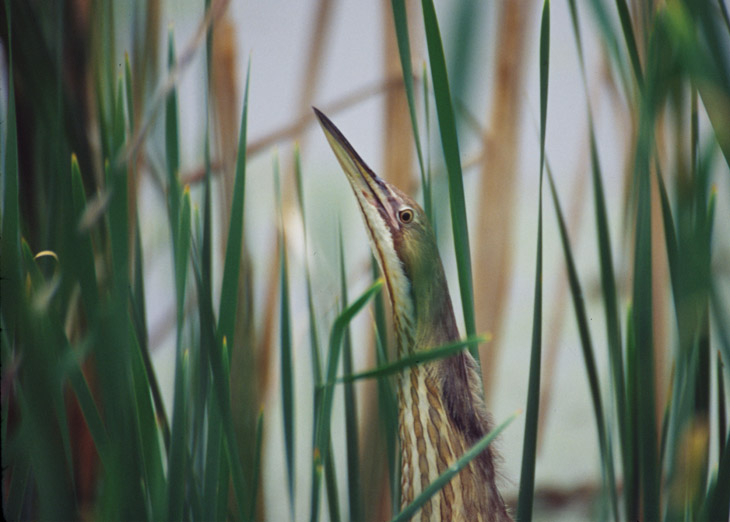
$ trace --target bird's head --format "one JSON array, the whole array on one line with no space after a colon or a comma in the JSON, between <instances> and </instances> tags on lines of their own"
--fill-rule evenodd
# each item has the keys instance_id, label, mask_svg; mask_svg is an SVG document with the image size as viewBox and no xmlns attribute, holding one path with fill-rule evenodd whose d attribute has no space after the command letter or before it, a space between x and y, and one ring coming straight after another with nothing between
<instances>
[{"instance_id":1,"label":"bird's head","mask_svg":"<svg viewBox=\"0 0 730 522\"><path fill-rule=\"evenodd\" d=\"M348 141L331 121L318 110L314 109L330 145L345 173L356 197L365 222L373 253L379 264L388 289L401 348L408 351L420 348L429 348L437 344L458 338L446 281L433 230L423 209L410 197L375 174L360 157Z\"/></svg>"}]
</instances>

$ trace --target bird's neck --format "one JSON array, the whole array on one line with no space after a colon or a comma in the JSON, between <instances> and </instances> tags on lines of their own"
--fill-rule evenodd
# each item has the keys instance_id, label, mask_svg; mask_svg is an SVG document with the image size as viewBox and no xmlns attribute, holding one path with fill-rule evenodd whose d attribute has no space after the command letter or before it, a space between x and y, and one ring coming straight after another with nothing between
<instances>
[{"instance_id":1,"label":"bird's neck","mask_svg":"<svg viewBox=\"0 0 730 522\"><path fill-rule=\"evenodd\" d=\"M414 351L430 349L452 341L458 340L460 336L454 315L452 303L442 265L440 259L432 271L432 277L428 280L428 284L422 284L413 287L413 299L416 304L414 312L415 320Z\"/></svg>"}]
</instances>

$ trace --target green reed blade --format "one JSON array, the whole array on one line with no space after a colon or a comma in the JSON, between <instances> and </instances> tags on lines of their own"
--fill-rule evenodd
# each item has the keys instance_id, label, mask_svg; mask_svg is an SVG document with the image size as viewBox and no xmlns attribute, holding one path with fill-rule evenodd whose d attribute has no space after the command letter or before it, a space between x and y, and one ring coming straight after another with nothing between
<instances>
[{"instance_id":1,"label":"green reed blade","mask_svg":"<svg viewBox=\"0 0 730 522\"><path fill-rule=\"evenodd\" d=\"M417 121L413 83L413 71L408 30L407 14L404 0L392 0L391 5L393 14L396 37L399 53L406 96L408 103L413 135L419 164L424 201L424 208L430 221L435 222L431 213L431 197L430 184L427 179Z\"/></svg>"},{"instance_id":2,"label":"green reed blade","mask_svg":"<svg viewBox=\"0 0 730 522\"><path fill-rule=\"evenodd\" d=\"M476 332L470 251L462 172L456 125L439 26L432 0L422 0L423 14L436 108L444 157L448 174L450 207L460 291L467 336L475 336ZM478 364L479 358L478 347L472 347L471 352Z\"/></svg>"},{"instance_id":3,"label":"green reed blade","mask_svg":"<svg viewBox=\"0 0 730 522\"><path fill-rule=\"evenodd\" d=\"M165 108L165 153L167 172L167 202L172 230L172 244L175 249L177 242L177 225L179 217L180 193L180 188L178 179L180 162L179 145L178 112L177 91L174 87L167 93ZM175 58L174 35L171 27L168 34L168 73L175 67Z\"/></svg>"},{"instance_id":4,"label":"green reed blade","mask_svg":"<svg viewBox=\"0 0 730 522\"><path fill-rule=\"evenodd\" d=\"M391 363L380 364L375 368L371 370L355 373L348 373L346 369L344 375L335 381L341 383L349 383L357 380L373 378L379 378L386 377L398 374L404 369L423 364L435 360L443 359L456 354L467 348L486 342L489 337L482 335L460 341L449 343L430 349L407 355Z\"/></svg>"},{"instance_id":5,"label":"green reed blade","mask_svg":"<svg viewBox=\"0 0 730 522\"><path fill-rule=\"evenodd\" d=\"M538 226L537 237L536 266L534 295L532 337L526 418L517 512L517 519L527 521L532 520L539 406L542 335L542 243L543 239L542 224L542 194L545 140L549 70L550 20L550 2L546 0L543 6L540 39L540 115L540 145Z\"/></svg>"},{"instance_id":6,"label":"green reed blade","mask_svg":"<svg viewBox=\"0 0 730 522\"><path fill-rule=\"evenodd\" d=\"M187 422L189 352L183 348L183 327L185 314L184 308L186 289L188 258L190 250L191 210L190 191L186 186L182 199L179 221L172 229L178 230L175 235L179 240L174 246L176 299L177 307L177 326L173 410L171 432L171 441L168 460L168 493L167 516L169 520L178 520L182 518L187 464L187 443L188 437Z\"/></svg>"},{"instance_id":7,"label":"green reed blade","mask_svg":"<svg viewBox=\"0 0 730 522\"><path fill-rule=\"evenodd\" d=\"M392 522L399 522L411 519L417 512L423 504L439 491L456 475L474 459L484 451L489 445L521 412L517 411L481 439L469 449L455 462L424 489L422 493L418 495L414 501L407 506L396 516L392 520Z\"/></svg>"},{"instance_id":8,"label":"green reed blade","mask_svg":"<svg viewBox=\"0 0 730 522\"><path fill-rule=\"evenodd\" d=\"M13 56L10 0L5 0L5 11L7 18L7 79L8 85L7 112L4 118L5 122L5 144L3 172L3 197L2 224L3 276L1 285L5 302L18 303L19 299L21 276L20 251L19 183L18 172L18 145L13 66ZM2 313L6 322L5 327L11 332L15 332L15 320L17 313L17 307L3 306Z\"/></svg>"},{"instance_id":9,"label":"green reed blade","mask_svg":"<svg viewBox=\"0 0 730 522\"><path fill-rule=\"evenodd\" d=\"M629 11L626 0L616 0L616 6L624 38L627 48L635 78L641 90L644 81L635 36L633 30Z\"/></svg>"},{"instance_id":10,"label":"green reed blade","mask_svg":"<svg viewBox=\"0 0 730 522\"><path fill-rule=\"evenodd\" d=\"M140 447L142 475L144 486L143 492L148 498L148 506L147 513L150 518L159 518L164 516L166 486L163 468L163 457L160 446L160 431L152 402L150 375L154 378L154 371L151 365L151 360L146 361L150 366L146 366L142 350L134 331L133 326L130 321L129 330L131 353L131 370L133 382L134 413L136 417L137 433L137 443Z\"/></svg>"},{"instance_id":11,"label":"green reed blade","mask_svg":"<svg viewBox=\"0 0 730 522\"><path fill-rule=\"evenodd\" d=\"M618 498L616 488L613 463L608 446L609 434L604 421L605 417L598 373L583 295L583 291L580 283L561 206L550 167L547 164L547 173L551 193L556 212L568 277L576 318L591 396L595 416L601 459L602 474L606 491L609 496L615 520L619 521Z\"/></svg>"},{"instance_id":12,"label":"green reed blade","mask_svg":"<svg viewBox=\"0 0 730 522\"><path fill-rule=\"evenodd\" d=\"M400 507L400 472L399 459L397 455L398 439L398 408L396 395L391 382L385 377L380 377L378 381L378 391L379 411L383 424L387 450L392 512L396 513ZM385 298L382 292L373 298L373 311L375 323L375 358L378 368L388 364L387 325L385 307ZM371 271L373 280L377 280L379 273L379 268L375 258L371 253Z\"/></svg>"},{"instance_id":13,"label":"green reed blade","mask_svg":"<svg viewBox=\"0 0 730 522\"><path fill-rule=\"evenodd\" d=\"M287 481L289 493L291 516L294 517L295 499L294 479L295 469L295 419L294 396L294 383L292 353L291 316L290 307L288 264L287 257L286 232L284 226L283 212L281 199L280 178L278 156L274 155L273 164L278 219L279 267L280 303L280 360L282 404L285 452L287 467Z\"/></svg>"},{"instance_id":14,"label":"green reed blade","mask_svg":"<svg viewBox=\"0 0 730 522\"><path fill-rule=\"evenodd\" d=\"M342 343L347 327L351 321L382 288L383 282L380 278L372 285L341 313L337 317L334 322L330 333L329 348L327 356L326 382L334 382L339 364L339 360L342 347ZM316 412L315 425L314 454L314 466L323 466L327 470L331 459L331 422L334 390L333 385L325 385L317 388L322 391L319 407ZM313 490L312 498L316 502L319 496L318 485ZM330 518L339 518L339 510L330 513ZM331 495L327 495L330 502L337 501ZM316 514L315 509L312 514Z\"/></svg>"},{"instance_id":15,"label":"green reed blade","mask_svg":"<svg viewBox=\"0 0 730 522\"><path fill-rule=\"evenodd\" d=\"M249 515L251 520L255 520L258 491L258 484L260 479L263 444L264 414L263 407L259 413L256 425L256 431L254 457L254 465L252 477L253 477Z\"/></svg>"},{"instance_id":16,"label":"green reed blade","mask_svg":"<svg viewBox=\"0 0 730 522\"><path fill-rule=\"evenodd\" d=\"M711 482L698 520L727 520L730 513L730 451L726 451L720 456L716 473ZM725 442L725 448L730 447L730 435Z\"/></svg>"},{"instance_id":17,"label":"green reed blade","mask_svg":"<svg viewBox=\"0 0 730 522\"><path fill-rule=\"evenodd\" d=\"M345 431L346 436L348 486L349 510L350 520L360 520L364 518L364 514L361 497L359 451L359 438L357 416L357 402L353 382L344 384ZM339 261L341 296L343 309L348 300L346 268L341 222L338 227L339 251ZM343 372L352 374L352 345L349 325L345 330L343 342Z\"/></svg>"},{"instance_id":18,"label":"green reed blade","mask_svg":"<svg viewBox=\"0 0 730 522\"><path fill-rule=\"evenodd\" d=\"M227 240L220 299L218 326L218 337L233 340L235 331L235 322L238 304L237 300L240 274L241 258L243 247L245 193L247 154L246 156L247 136L248 102L250 71L250 61L247 70L243 101L243 106L239 134L238 151Z\"/></svg>"}]
</instances>

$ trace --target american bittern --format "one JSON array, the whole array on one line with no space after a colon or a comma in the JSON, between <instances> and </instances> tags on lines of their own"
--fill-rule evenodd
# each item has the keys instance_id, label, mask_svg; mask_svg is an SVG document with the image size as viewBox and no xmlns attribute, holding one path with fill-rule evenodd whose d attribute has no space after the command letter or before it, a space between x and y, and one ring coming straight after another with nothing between
<instances>
[{"instance_id":1,"label":"american bittern","mask_svg":"<svg viewBox=\"0 0 730 522\"><path fill-rule=\"evenodd\" d=\"M373 173L346 139L328 118L315 109L325 134L351 185L363 215L373 251L383 274L391 303L399 356L458 340L459 336L447 284L434 233L422 208L411 198ZM401 453L401 507L406 506L441 473L490 430L490 422L484 403L475 361L467 351L447 358L404 370L398 377L399 434ZM510 520L509 515L495 482L494 452L488 447L423 506L415 518L425 520Z\"/></svg>"}]
</instances>

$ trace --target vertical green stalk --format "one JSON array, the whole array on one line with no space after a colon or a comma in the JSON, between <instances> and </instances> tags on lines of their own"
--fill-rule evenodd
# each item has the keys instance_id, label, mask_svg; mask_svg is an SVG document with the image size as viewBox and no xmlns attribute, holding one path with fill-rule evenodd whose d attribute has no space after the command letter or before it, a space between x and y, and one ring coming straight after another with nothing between
<instances>
[{"instance_id":1,"label":"vertical green stalk","mask_svg":"<svg viewBox=\"0 0 730 522\"><path fill-rule=\"evenodd\" d=\"M294 384L292 354L291 325L291 315L289 301L289 282L286 239L281 198L279 165L278 156L274 155L273 165L279 225L278 241L279 245L280 292L280 365L282 389L282 404L285 450L287 469L287 481L289 493L291 516L294 517L295 501L294 475L295 471L295 433Z\"/></svg>"},{"instance_id":2,"label":"vertical green stalk","mask_svg":"<svg viewBox=\"0 0 730 522\"><path fill-rule=\"evenodd\" d=\"M539 405L542 333L542 194L547 103L549 67L550 20L550 2L546 0L543 7L540 40L540 148L539 183L539 196L537 243L532 342L524 440L517 513L517 520L528 521L532 519Z\"/></svg>"},{"instance_id":3,"label":"vertical green stalk","mask_svg":"<svg viewBox=\"0 0 730 522\"><path fill-rule=\"evenodd\" d=\"M395 30L402 70L402 74L408 103L410 116L419 165L423 190L424 208L429 219L433 223L431 195L431 186L424 163L420 137L418 127L413 89L413 75L405 0L392 0L391 4L393 13Z\"/></svg>"},{"instance_id":4,"label":"vertical green stalk","mask_svg":"<svg viewBox=\"0 0 730 522\"><path fill-rule=\"evenodd\" d=\"M422 0L423 14L436 108L445 162L448 173L450 206L459 284L467 337L476 336L471 262L461 163L455 118L449 85L441 37L435 10L432 0ZM474 346L470 350L476 361L479 362L478 347Z\"/></svg>"},{"instance_id":5,"label":"vertical green stalk","mask_svg":"<svg viewBox=\"0 0 730 522\"><path fill-rule=\"evenodd\" d=\"M347 382L344 386L344 396L347 457L349 506L350 512L350 520L363 520L363 509L361 501L360 482L359 447L357 416L357 403L353 382ZM343 309L348 300L347 293L347 283L345 258L341 224L338 229L339 243L340 276L342 304ZM345 331L343 343L343 370L346 376L353 372L352 357L352 346L349 325Z\"/></svg>"}]
</instances>

